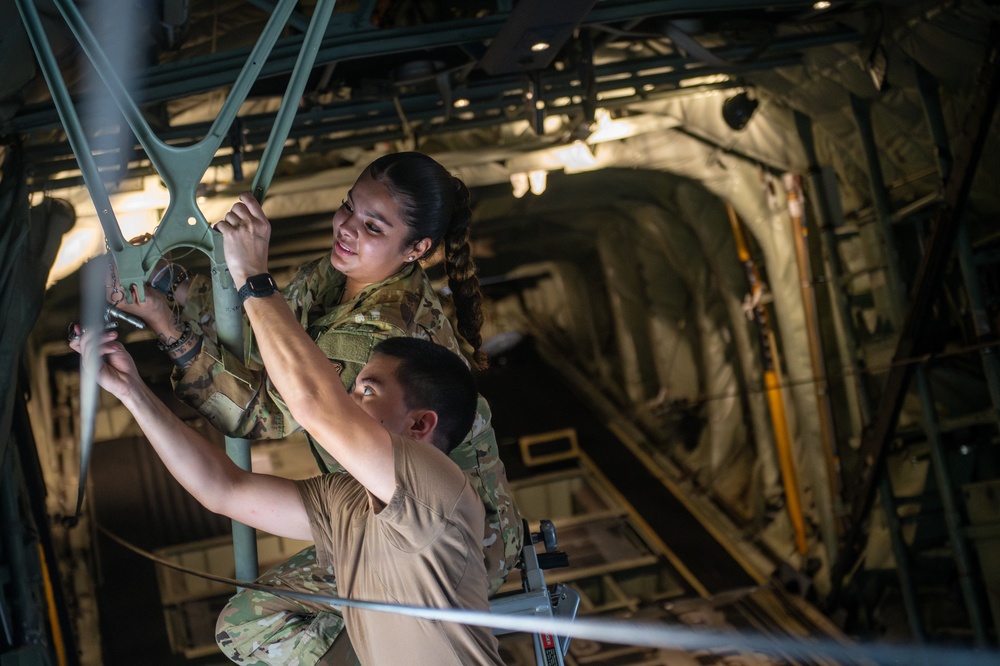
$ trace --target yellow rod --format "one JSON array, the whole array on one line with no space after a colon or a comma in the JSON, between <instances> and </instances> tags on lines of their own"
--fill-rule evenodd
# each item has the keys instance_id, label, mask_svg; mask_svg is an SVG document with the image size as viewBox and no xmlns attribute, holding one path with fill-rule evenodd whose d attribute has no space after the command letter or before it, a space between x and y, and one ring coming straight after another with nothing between
<instances>
[{"instance_id":1,"label":"yellow rod","mask_svg":"<svg viewBox=\"0 0 1000 666\"><path fill-rule=\"evenodd\" d=\"M788 512L794 531L796 548L800 554L805 555L808 549L795 462L793 458L791 441L787 426L783 401L777 375L772 369L764 372L764 379L767 398L771 413L775 439L785 492Z\"/></svg>"},{"instance_id":2,"label":"yellow rod","mask_svg":"<svg viewBox=\"0 0 1000 666\"><path fill-rule=\"evenodd\" d=\"M56 653L59 666L66 666L67 662L65 646L62 639L62 633L57 611L55 597L45 553L40 543L39 545L39 557L41 564L44 589L47 603L47 611L51 629L53 643Z\"/></svg>"},{"instance_id":3,"label":"yellow rod","mask_svg":"<svg viewBox=\"0 0 1000 666\"><path fill-rule=\"evenodd\" d=\"M787 425L786 412L778 378L777 350L774 343L767 310L758 298L762 289L759 273L748 246L741 222L732 205L726 201L726 207L736 246L737 254L745 269L753 302L757 304L754 308L755 321L757 322L761 348L765 387L785 493L787 510L793 529L796 548L801 556L809 553L796 466Z\"/></svg>"}]
</instances>

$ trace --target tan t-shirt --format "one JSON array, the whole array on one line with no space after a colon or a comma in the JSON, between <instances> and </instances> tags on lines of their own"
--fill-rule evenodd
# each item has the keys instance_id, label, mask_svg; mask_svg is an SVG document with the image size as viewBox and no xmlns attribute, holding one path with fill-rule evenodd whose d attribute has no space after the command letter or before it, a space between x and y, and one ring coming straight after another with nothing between
<instances>
[{"instance_id":1,"label":"tan t-shirt","mask_svg":"<svg viewBox=\"0 0 1000 666\"><path fill-rule=\"evenodd\" d=\"M339 593L346 598L442 608L452 607L488 611L486 573L482 555L484 506L461 470L446 455L429 444L392 435L396 489L389 503L379 512L380 502L350 475L328 474L297 483L308 514L317 549L317 563L322 566L334 565ZM399 615L344 607L345 624L361 663L373 666L396 664L439 666L446 665L501 664L496 639L488 628L412 618Z\"/></svg>"}]
</instances>

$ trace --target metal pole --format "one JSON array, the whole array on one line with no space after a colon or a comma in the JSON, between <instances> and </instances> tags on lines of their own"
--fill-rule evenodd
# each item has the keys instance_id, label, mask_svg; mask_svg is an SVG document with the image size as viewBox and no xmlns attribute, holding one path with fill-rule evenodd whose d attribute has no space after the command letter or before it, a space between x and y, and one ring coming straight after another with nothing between
<instances>
[{"instance_id":1,"label":"metal pole","mask_svg":"<svg viewBox=\"0 0 1000 666\"><path fill-rule=\"evenodd\" d=\"M832 197L835 193L827 193L816 153L811 118L796 112L795 118L798 131L809 165L808 181L824 249L826 276L835 303L834 316L839 318L840 330L843 335L849 376L853 378L854 392L862 426L870 424L872 416L871 400L859 360L859 346L850 312L850 307L843 286L844 273L838 249L838 242L833 230ZM905 609L914 639L921 644L926 640L910 563L910 555L903 539L889 474L883 474L879 481L879 494L889 533L896 564L896 570Z\"/></svg>"},{"instance_id":2,"label":"metal pole","mask_svg":"<svg viewBox=\"0 0 1000 666\"><path fill-rule=\"evenodd\" d=\"M994 339L994 332L976 272L972 245L968 230L968 224L962 221L956 239L956 248L963 280L970 303L973 325L978 342ZM924 68L914 65L924 110L934 145L942 182L946 181L951 171L953 159L940 101L938 83ZM995 346L989 345L981 349L980 356L995 414L1000 426L1000 360Z\"/></svg>"},{"instance_id":3,"label":"metal pole","mask_svg":"<svg viewBox=\"0 0 1000 666\"><path fill-rule=\"evenodd\" d=\"M925 420L924 427L929 442L933 470L942 501L946 527L958 570L960 585L972 626L976 644L980 647L987 647L987 633L983 610L972 579L972 569L959 514L959 510L951 478L944 453L927 371L923 364L916 369L915 375Z\"/></svg>"},{"instance_id":4,"label":"metal pole","mask_svg":"<svg viewBox=\"0 0 1000 666\"><path fill-rule=\"evenodd\" d=\"M60 72L58 64L47 40L34 0L16 0L16 4L61 121L65 129L68 141L77 160L85 184L88 190L105 233L106 240L111 250L120 250L125 244L102 178L86 139L84 130L73 105L70 95Z\"/></svg>"},{"instance_id":5,"label":"metal pole","mask_svg":"<svg viewBox=\"0 0 1000 666\"><path fill-rule=\"evenodd\" d=\"M891 307L888 313L894 329L898 329L902 323L906 300L906 291L901 276L900 263L891 227L891 207L884 183L884 178L871 119L869 102L851 94L850 99L853 112L859 132L868 170L871 193L876 214L876 222L886 261L886 268L884 272L889 292Z\"/></svg>"},{"instance_id":6,"label":"metal pole","mask_svg":"<svg viewBox=\"0 0 1000 666\"><path fill-rule=\"evenodd\" d=\"M978 342L982 342L995 340L995 335L992 329L991 321L976 272L972 246L968 231L968 225L964 223L959 228L956 240L956 248L961 271L972 311L972 320ZM995 345L987 345L980 348L980 356L994 412L1000 428L1000 359Z\"/></svg>"},{"instance_id":7,"label":"metal pole","mask_svg":"<svg viewBox=\"0 0 1000 666\"><path fill-rule=\"evenodd\" d=\"M303 93L335 6L337 0L319 0L314 9L311 20L273 127L256 172L251 191L260 204L263 201L282 152Z\"/></svg>"},{"instance_id":8,"label":"metal pole","mask_svg":"<svg viewBox=\"0 0 1000 666\"><path fill-rule=\"evenodd\" d=\"M953 162L947 131L941 106L937 80L921 66L915 63L914 67L918 86L923 102L923 107L935 148L935 155L939 165L939 169L942 183L949 178Z\"/></svg>"},{"instance_id":9,"label":"metal pole","mask_svg":"<svg viewBox=\"0 0 1000 666\"><path fill-rule=\"evenodd\" d=\"M861 370L858 352L860 348L852 318L850 304L844 288L845 273L838 248L838 240L834 230L836 193L824 183L824 171L828 168L819 166L816 152L811 119L803 113L795 112L796 127L807 158L809 170L806 176L810 195L819 230L825 263L826 280L831 293L831 299L835 305L833 313L846 348L844 359L848 367L847 375L851 378L862 425L871 422L871 401Z\"/></svg>"},{"instance_id":10,"label":"metal pole","mask_svg":"<svg viewBox=\"0 0 1000 666\"><path fill-rule=\"evenodd\" d=\"M265 63L296 4L294 0L280 0L257 42L253 47L226 100L204 139L195 145L180 148L162 141L152 131L77 9L69 0L56 0L56 6L99 75L169 190L170 202L152 243L137 248L124 242L96 164L45 35L32 0L16 0L19 9L94 202L119 271L119 279L131 299L130 286L136 286L140 299L144 297L144 281L162 253L183 245L204 251L212 260L217 334L222 345L236 355L243 355L242 308L225 263L221 240L213 233L196 203L196 189ZM298 58L263 164L258 168L259 199L266 191L333 10L334 0L323 0L318 4ZM234 522L235 577L250 581L258 576L255 530ZM226 450L239 467L250 470L250 449L248 440L227 438Z\"/></svg>"},{"instance_id":11,"label":"metal pole","mask_svg":"<svg viewBox=\"0 0 1000 666\"><path fill-rule=\"evenodd\" d=\"M787 193L801 294L804 309L811 368L818 409L824 477L821 482L815 484L816 502L819 511L824 543L831 563L835 557L839 536L832 505L841 492L840 469L838 461L836 433L819 323L819 315L813 283L807 244L807 231L801 183L797 176L785 174L784 185ZM811 465L812 470L819 465Z\"/></svg>"},{"instance_id":12,"label":"metal pole","mask_svg":"<svg viewBox=\"0 0 1000 666\"><path fill-rule=\"evenodd\" d=\"M879 480L879 497L886 520L893 552L895 557L897 573L901 583L900 587L903 603L914 639L918 643L924 643L926 638L920 614L916 591L913 582L909 553L902 535L900 523L890 478L888 473L884 473Z\"/></svg>"}]
</instances>

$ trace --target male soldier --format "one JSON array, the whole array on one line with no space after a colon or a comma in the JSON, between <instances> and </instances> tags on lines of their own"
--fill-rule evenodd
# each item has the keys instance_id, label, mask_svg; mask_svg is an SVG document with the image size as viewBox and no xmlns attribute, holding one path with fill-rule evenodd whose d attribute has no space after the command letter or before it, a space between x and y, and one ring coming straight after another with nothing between
<instances>
[{"instance_id":1,"label":"male soldier","mask_svg":"<svg viewBox=\"0 0 1000 666\"><path fill-rule=\"evenodd\" d=\"M272 376L297 419L349 472L296 481L241 470L220 450L177 418L140 379L134 362L112 332L91 333L71 344L83 354L86 368L100 354L98 382L128 408L169 470L206 508L272 534L316 541L318 565L335 567L343 597L412 605L487 610L487 579L481 548L484 520L484 507L463 472L445 453L463 440L475 414L476 392L472 376L457 355L434 343L412 338L393 338L380 343L359 376L352 395L345 392L336 371L297 323L280 295L250 300L247 310L267 366L279 369ZM501 664L496 640L488 628L439 622L345 607L343 613L351 642L363 664ZM299 601L289 612L309 612ZM313 613L327 608L316 603Z\"/></svg>"}]
</instances>

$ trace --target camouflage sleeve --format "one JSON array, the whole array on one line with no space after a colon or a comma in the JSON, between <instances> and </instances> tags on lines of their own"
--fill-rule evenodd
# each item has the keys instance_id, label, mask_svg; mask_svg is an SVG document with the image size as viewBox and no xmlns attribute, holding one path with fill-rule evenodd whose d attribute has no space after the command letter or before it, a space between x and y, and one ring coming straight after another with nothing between
<instances>
[{"instance_id":1,"label":"camouflage sleeve","mask_svg":"<svg viewBox=\"0 0 1000 666\"><path fill-rule=\"evenodd\" d=\"M211 280L203 275L195 275L191 280L181 315L182 319L189 321L198 333L205 331L214 333L215 329L214 312L214 297Z\"/></svg>"},{"instance_id":2,"label":"camouflage sleeve","mask_svg":"<svg viewBox=\"0 0 1000 666\"><path fill-rule=\"evenodd\" d=\"M269 380L262 366L252 361L258 358L251 352L249 363L226 350L219 344L215 333L213 299L211 281L201 275L192 280L182 315L203 338L202 350L185 370L175 369L172 380L176 396L196 409L220 430L228 435L256 439L279 439L299 428L285 402ZM382 339L403 333L359 324L328 329L316 338L317 345L337 368L346 389L351 388L360 370L369 359L373 347ZM314 443L314 452L323 467L330 471L338 471L341 467ZM249 336L249 327L244 328L248 332L247 349L255 349Z\"/></svg>"},{"instance_id":3,"label":"camouflage sleeve","mask_svg":"<svg viewBox=\"0 0 1000 666\"><path fill-rule=\"evenodd\" d=\"M298 425L291 416L287 406L271 383L262 367L249 365L219 344L215 333L213 299L211 281L201 275L192 279L181 317L191 323L194 330L202 335L202 348L187 368L175 368L170 379L177 397L193 407L218 429L229 436L257 439L279 439L298 429Z\"/></svg>"},{"instance_id":4,"label":"camouflage sleeve","mask_svg":"<svg viewBox=\"0 0 1000 666\"><path fill-rule=\"evenodd\" d=\"M171 380L177 397L193 407L218 429L229 436L253 439L280 439L299 428L291 415L287 406L262 370L250 370L234 355L219 345L210 335L205 334L200 352L187 368L174 368Z\"/></svg>"}]
</instances>

